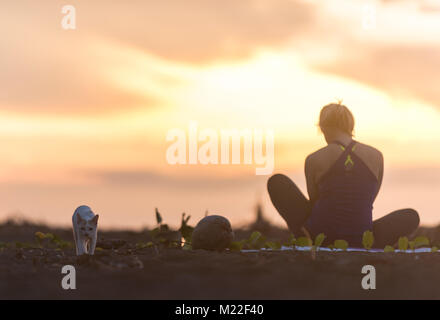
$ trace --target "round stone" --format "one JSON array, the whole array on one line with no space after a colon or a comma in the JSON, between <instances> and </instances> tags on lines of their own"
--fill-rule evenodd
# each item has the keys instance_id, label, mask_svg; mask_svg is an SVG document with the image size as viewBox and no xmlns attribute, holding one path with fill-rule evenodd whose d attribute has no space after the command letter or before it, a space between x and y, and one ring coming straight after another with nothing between
<instances>
[{"instance_id":1,"label":"round stone","mask_svg":"<svg viewBox=\"0 0 440 320\"><path fill-rule=\"evenodd\" d=\"M219 251L223 250L229 247L232 240L234 236L229 220L224 217L216 215L212 215L204 218L197 224L193 232L192 237L192 248L195 249L216 250Z\"/></svg>"}]
</instances>

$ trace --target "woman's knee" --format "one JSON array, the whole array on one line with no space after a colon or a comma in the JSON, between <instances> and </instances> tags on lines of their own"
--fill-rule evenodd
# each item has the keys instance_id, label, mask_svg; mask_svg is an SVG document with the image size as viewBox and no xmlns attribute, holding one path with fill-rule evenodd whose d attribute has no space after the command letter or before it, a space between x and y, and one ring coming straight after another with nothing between
<instances>
[{"instance_id":1,"label":"woman's knee","mask_svg":"<svg viewBox=\"0 0 440 320\"><path fill-rule=\"evenodd\" d=\"M404 225L407 232L411 232L418 228L420 221L419 215L417 211L411 208L404 208L406 209L401 209L394 212L393 211L393 216L396 217L393 221L398 224L402 224Z\"/></svg>"},{"instance_id":2,"label":"woman's knee","mask_svg":"<svg viewBox=\"0 0 440 320\"><path fill-rule=\"evenodd\" d=\"M419 226L420 222L420 218L418 212L415 210L411 208L406 208L408 209L404 209L404 213L408 218L409 222L414 229L415 229Z\"/></svg>"},{"instance_id":3,"label":"woman's knee","mask_svg":"<svg viewBox=\"0 0 440 320\"><path fill-rule=\"evenodd\" d=\"M272 191L277 191L279 190L288 184L289 180L287 177L282 174L275 174L270 177L267 182L267 188L270 194L271 192Z\"/></svg>"},{"instance_id":4,"label":"woman's knee","mask_svg":"<svg viewBox=\"0 0 440 320\"><path fill-rule=\"evenodd\" d=\"M284 175L280 174L274 174L269 178L267 183L268 187L276 185L279 185L284 179L285 181Z\"/></svg>"}]
</instances>

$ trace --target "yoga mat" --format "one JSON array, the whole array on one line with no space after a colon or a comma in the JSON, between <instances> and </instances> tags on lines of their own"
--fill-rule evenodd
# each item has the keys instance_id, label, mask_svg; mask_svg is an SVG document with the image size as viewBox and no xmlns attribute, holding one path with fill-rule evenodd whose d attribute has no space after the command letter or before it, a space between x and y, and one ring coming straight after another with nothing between
<instances>
[{"instance_id":1,"label":"yoga mat","mask_svg":"<svg viewBox=\"0 0 440 320\"><path fill-rule=\"evenodd\" d=\"M380 253L384 253L384 249L373 249L367 250L363 248L347 248L346 250L338 249L333 249L322 247L318 247L316 251L333 252L359 252ZM268 248L263 248L259 250L241 250L241 252L247 253L252 253L270 251L278 252L283 251L311 251L312 247L308 246L309 247L294 247L296 248L282 246L281 249L276 250ZM414 250L409 250L403 251L396 249L393 253L436 253L431 251L431 248L418 248Z\"/></svg>"}]
</instances>

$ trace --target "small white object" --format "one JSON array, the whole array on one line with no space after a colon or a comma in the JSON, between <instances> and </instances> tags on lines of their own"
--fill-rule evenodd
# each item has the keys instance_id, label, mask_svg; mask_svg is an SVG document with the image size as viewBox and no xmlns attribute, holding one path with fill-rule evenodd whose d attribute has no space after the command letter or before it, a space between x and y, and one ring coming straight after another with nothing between
<instances>
[{"instance_id":1,"label":"small white object","mask_svg":"<svg viewBox=\"0 0 440 320\"><path fill-rule=\"evenodd\" d=\"M96 247L97 237L97 223L100 216L94 214L90 207L86 206L79 206L75 211L72 218L73 228L73 233L75 242L76 250L77 255L82 255L84 254L93 255Z\"/></svg>"}]
</instances>

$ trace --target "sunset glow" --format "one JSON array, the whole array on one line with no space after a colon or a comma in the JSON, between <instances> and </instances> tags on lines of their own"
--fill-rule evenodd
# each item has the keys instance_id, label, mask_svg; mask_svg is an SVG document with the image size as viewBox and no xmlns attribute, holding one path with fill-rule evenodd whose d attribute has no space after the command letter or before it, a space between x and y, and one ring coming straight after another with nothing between
<instances>
[{"instance_id":1,"label":"sunset glow","mask_svg":"<svg viewBox=\"0 0 440 320\"><path fill-rule=\"evenodd\" d=\"M234 223L252 220L254 203L261 200L271 220L281 223L265 194L265 178L255 176L250 166L170 166L165 160L167 131L174 128L186 129L190 121L197 121L202 128L223 129L265 128L275 131L275 171L290 174L304 183L302 173L305 156L325 145L316 125L320 108L341 98L356 117L356 139L380 149L385 157L387 170L382 191L376 204L376 218L401 207L418 206L423 224L431 224L440 222L440 215L432 200L440 190L440 98L438 87L440 11L422 9L405 1L386 2L370 1L377 6L378 20L376 30L362 30L362 1L348 1L350 5L341 5L342 1L274 1L270 10L260 1L247 0L239 5L234 1L226 1L225 8L247 9L248 15L235 18L218 13L218 30L213 26L204 28L218 9L213 2L189 1L187 11L194 37L186 36L189 31L185 26L178 35L181 20L165 20L175 4L140 4L145 10L156 9L159 17L150 20L148 14L141 20L144 29L156 29L155 37L163 42L150 41L150 34L129 33L139 28L139 20L131 21L140 8L124 6L120 1L105 7L115 22L107 31L100 23L99 6L103 1L78 4L79 29L68 33L59 27L58 5L45 3L37 6L31 1L10 2L0 14L0 28L11 30L0 51L1 83L0 104L0 186L1 192L0 219L18 211L25 216L59 224L67 224L76 204L88 203L108 218L101 221L104 227L139 227L153 223L153 207L160 207L173 226L182 212L192 213L196 220L207 210L229 212ZM288 15L295 10L303 10L306 21L284 21L273 25L274 30L251 32L256 24L264 23L269 30L279 9ZM116 220L122 210L128 219ZM23 3L35 10L21 11ZM236 35L228 24L238 24ZM14 11L15 21L8 19L9 11ZM204 44L204 38L217 40Z\"/></svg>"}]
</instances>

